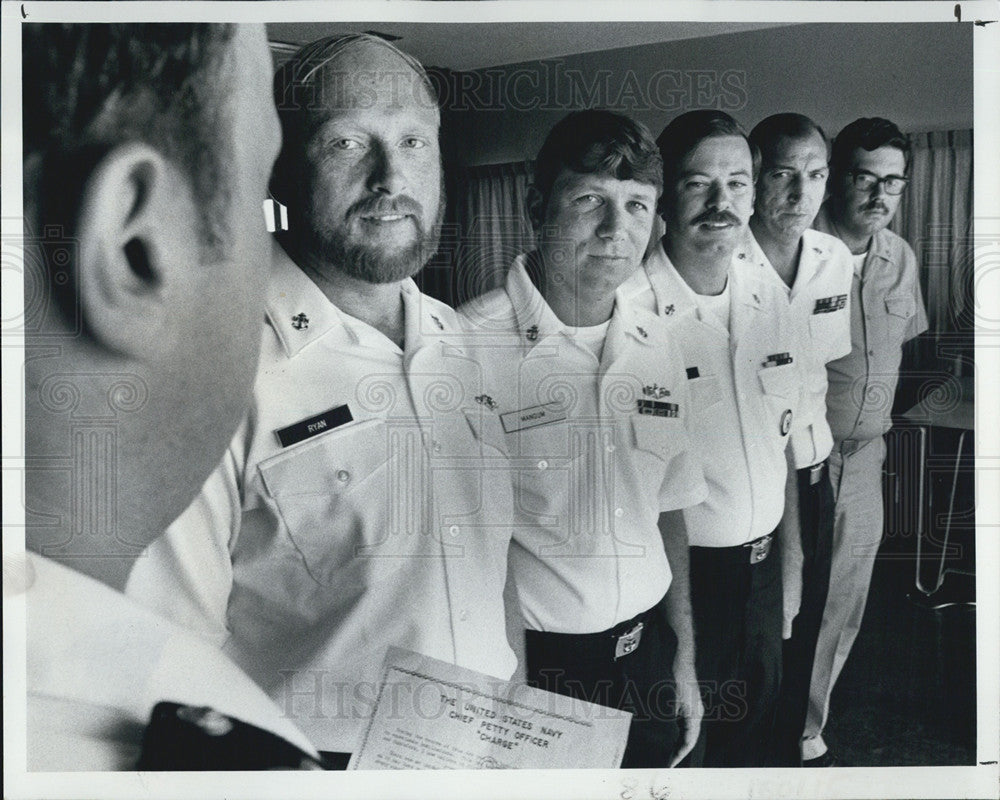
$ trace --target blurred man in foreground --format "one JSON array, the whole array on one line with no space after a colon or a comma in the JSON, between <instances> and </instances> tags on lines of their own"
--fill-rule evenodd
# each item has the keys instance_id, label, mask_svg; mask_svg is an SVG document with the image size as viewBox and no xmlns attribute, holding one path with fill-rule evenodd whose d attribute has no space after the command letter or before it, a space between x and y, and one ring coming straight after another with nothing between
<instances>
[{"instance_id":1,"label":"blurred man in foreground","mask_svg":"<svg viewBox=\"0 0 1000 800\"><path fill-rule=\"evenodd\" d=\"M211 728L216 738L250 722L258 744L234 758L182 762L149 753L149 766L264 767L315 763L310 744L253 683L218 651L119 594L137 555L183 510L220 457L246 406L258 354L263 292L271 264L271 246L260 212L281 134L268 92L269 56L262 26L206 25L25 25L24 30L24 149L26 286L25 387L27 560L21 575L27 611L27 750L29 770L134 769L154 703L167 699L181 704L173 721L191 736Z\"/></svg>"}]
</instances>

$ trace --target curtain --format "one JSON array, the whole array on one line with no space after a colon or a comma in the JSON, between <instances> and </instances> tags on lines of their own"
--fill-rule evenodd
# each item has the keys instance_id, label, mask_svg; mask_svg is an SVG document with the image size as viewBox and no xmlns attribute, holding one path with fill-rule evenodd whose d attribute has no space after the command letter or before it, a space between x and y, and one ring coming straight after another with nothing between
<instances>
[{"instance_id":1,"label":"curtain","mask_svg":"<svg viewBox=\"0 0 1000 800\"><path fill-rule=\"evenodd\" d=\"M913 246L919 266L921 284L928 312L929 330L916 347L916 361L924 369L947 369L957 375L968 374L972 363L972 341L974 320L972 223L973 213L973 130L953 130L913 134L911 138L913 147L909 173L911 178L891 227Z\"/></svg>"},{"instance_id":2,"label":"curtain","mask_svg":"<svg viewBox=\"0 0 1000 800\"><path fill-rule=\"evenodd\" d=\"M526 191L531 181L532 161L520 162L472 167L456 170L451 179L450 229L456 237L451 258L454 268L453 304L457 306L492 289L503 285L507 271L518 254L532 249L536 244L526 209Z\"/></svg>"}]
</instances>

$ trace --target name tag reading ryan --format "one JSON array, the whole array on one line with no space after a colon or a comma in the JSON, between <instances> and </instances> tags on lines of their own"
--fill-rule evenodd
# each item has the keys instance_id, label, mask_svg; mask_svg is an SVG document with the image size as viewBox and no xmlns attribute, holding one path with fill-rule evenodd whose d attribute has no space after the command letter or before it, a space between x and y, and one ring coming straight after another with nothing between
<instances>
[{"instance_id":1,"label":"name tag reading ryan","mask_svg":"<svg viewBox=\"0 0 1000 800\"><path fill-rule=\"evenodd\" d=\"M567 417L565 411L561 410L558 403L547 403L499 415L505 433L511 433L555 422L564 421Z\"/></svg>"},{"instance_id":2,"label":"name tag reading ryan","mask_svg":"<svg viewBox=\"0 0 1000 800\"><path fill-rule=\"evenodd\" d=\"M631 718L629 713L494 678L392 646L388 651L373 713L363 737L351 759L348 769L591 768L617 768L621 763Z\"/></svg>"}]
</instances>

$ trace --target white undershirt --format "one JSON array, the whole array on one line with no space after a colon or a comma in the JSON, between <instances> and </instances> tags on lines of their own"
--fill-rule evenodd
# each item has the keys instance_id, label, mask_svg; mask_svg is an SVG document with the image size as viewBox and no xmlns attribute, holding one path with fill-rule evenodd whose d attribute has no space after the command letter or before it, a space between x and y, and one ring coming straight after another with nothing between
<instances>
[{"instance_id":1,"label":"white undershirt","mask_svg":"<svg viewBox=\"0 0 1000 800\"><path fill-rule=\"evenodd\" d=\"M863 266L869 252L868 249L862 253L858 254L852 254L853 265L855 274L861 277L863 270Z\"/></svg>"},{"instance_id":2,"label":"white undershirt","mask_svg":"<svg viewBox=\"0 0 1000 800\"><path fill-rule=\"evenodd\" d=\"M694 293L703 318L710 315L720 323L728 333L730 326L730 286L727 279L726 287L719 295L702 295Z\"/></svg>"},{"instance_id":3,"label":"white undershirt","mask_svg":"<svg viewBox=\"0 0 1000 800\"><path fill-rule=\"evenodd\" d=\"M565 331L566 335L579 345L591 351L599 362L610 323L610 317L606 322L597 325L582 327L567 327Z\"/></svg>"}]
</instances>

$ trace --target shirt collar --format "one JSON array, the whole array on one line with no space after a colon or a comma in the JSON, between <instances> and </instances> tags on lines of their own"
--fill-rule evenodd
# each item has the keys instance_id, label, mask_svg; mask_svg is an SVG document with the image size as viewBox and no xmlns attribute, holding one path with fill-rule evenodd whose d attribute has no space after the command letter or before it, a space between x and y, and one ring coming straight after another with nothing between
<instances>
[{"instance_id":1,"label":"shirt collar","mask_svg":"<svg viewBox=\"0 0 1000 800\"><path fill-rule=\"evenodd\" d=\"M819 264L830 256L830 251L826 243L821 240L812 229L805 230L801 238L801 248L794 281L792 287L788 286L773 267L748 225L746 238L742 248L738 248L737 255L742 250L746 255L747 259L756 262L763 272L762 277L773 280L776 285L780 285L788 297L794 295L796 291L808 284L817 273Z\"/></svg>"},{"instance_id":2,"label":"shirt collar","mask_svg":"<svg viewBox=\"0 0 1000 800\"><path fill-rule=\"evenodd\" d=\"M551 336L565 336L571 339L570 328L559 319L530 278L527 271L529 254L518 255L507 275L506 290L514 309L518 334L529 350ZM637 289L631 278L616 289L614 309L608 330L606 341L617 341L620 337L627 336L647 346L652 345L649 321L631 300Z\"/></svg>"},{"instance_id":3,"label":"shirt collar","mask_svg":"<svg viewBox=\"0 0 1000 800\"><path fill-rule=\"evenodd\" d=\"M328 335L340 337L345 345L385 347L388 340L372 327L340 310L282 248L276 246L273 269L265 309L266 316L282 344L288 358L292 358L314 342ZM401 293L404 310L404 345L406 352L415 352L440 334L457 331L456 326L438 305L422 294L412 279L408 278L401 283Z\"/></svg>"}]
</instances>

